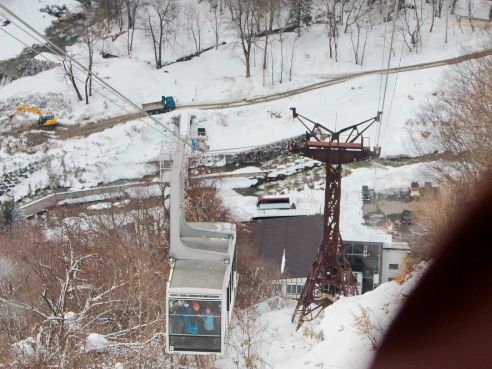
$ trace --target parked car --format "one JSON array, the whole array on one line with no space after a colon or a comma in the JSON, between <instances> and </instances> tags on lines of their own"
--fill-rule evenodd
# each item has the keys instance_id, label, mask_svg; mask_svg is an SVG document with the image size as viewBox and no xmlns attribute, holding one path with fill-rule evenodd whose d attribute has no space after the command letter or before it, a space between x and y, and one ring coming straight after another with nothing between
<instances>
[{"instance_id":1,"label":"parked car","mask_svg":"<svg viewBox=\"0 0 492 369\"><path fill-rule=\"evenodd\" d=\"M362 200L364 201L368 201L370 200L370 196L369 189L367 185L363 185L362 188L361 192L362 194Z\"/></svg>"},{"instance_id":2,"label":"parked car","mask_svg":"<svg viewBox=\"0 0 492 369\"><path fill-rule=\"evenodd\" d=\"M419 199L421 195L419 186L418 182L411 182L410 197L410 198L414 200L418 200Z\"/></svg>"},{"instance_id":3,"label":"parked car","mask_svg":"<svg viewBox=\"0 0 492 369\"><path fill-rule=\"evenodd\" d=\"M403 224L410 225L411 223L411 211L407 210L403 210L400 217L400 222Z\"/></svg>"}]
</instances>

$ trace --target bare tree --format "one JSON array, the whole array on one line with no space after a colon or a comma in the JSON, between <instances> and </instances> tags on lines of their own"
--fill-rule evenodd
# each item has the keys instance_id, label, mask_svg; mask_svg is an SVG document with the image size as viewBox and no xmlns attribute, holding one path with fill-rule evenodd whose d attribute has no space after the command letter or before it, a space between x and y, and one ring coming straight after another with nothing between
<instances>
[{"instance_id":1,"label":"bare tree","mask_svg":"<svg viewBox=\"0 0 492 369\"><path fill-rule=\"evenodd\" d=\"M349 26L350 32L350 37L356 65L357 64L363 65L366 47L369 36L372 31L373 27L372 12L367 12L363 14L356 17L353 23Z\"/></svg>"},{"instance_id":2,"label":"bare tree","mask_svg":"<svg viewBox=\"0 0 492 369\"><path fill-rule=\"evenodd\" d=\"M239 37L243 54L243 61L245 65L245 78L251 78L251 69L250 62L252 47L254 41L256 37L255 31L257 26L255 16L255 0L229 0L228 5L232 15L231 26L237 33Z\"/></svg>"},{"instance_id":3,"label":"bare tree","mask_svg":"<svg viewBox=\"0 0 492 369\"><path fill-rule=\"evenodd\" d=\"M132 53L134 37L134 35L137 23L137 13L142 4L140 0L124 0L127 12L127 51L129 56Z\"/></svg>"},{"instance_id":4,"label":"bare tree","mask_svg":"<svg viewBox=\"0 0 492 369\"><path fill-rule=\"evenodd\" d=\"M184 13L188 30L192 37L195 47L196 53L200 55L201 49L202 33L205 24L200 12L200 9L198 9L197 4L187 3L184 8ZM217 36L216 34L216 45L217 43Z\"/></svg>"},{"instance_id":5,"label":"bare tree","mask_svg":"<svg viewBox=\"0 0 492 369\"><path fill-rule=\"evenodd\" d=\"M334 57L336 62L338 60L338 38L339 34L338 25L338 20L337 11L338 13L337 4L337 0L326 0L325 4L327 17L326 30L328 36L329 46L330 58Z\"/></svg>"},{"instance_id":6,"label":"bare tree","mask_svg":"<svg viewBox=\"0 0 492 369\"><path fill-rule=\"evenodd\" d=\"M106 346L110 348L131 367L146 367L143 363L149 363L150 367L167 367L173 360L163 352L162 334L165 330L163 307L165 289L154 287L165 280L168 269L166 258L168 247L168 221L165 212L156 210L160 199L137 201L124 211L115 207L103 216L77 216L64 210L52 212L52 231L48 239L42 228L17 224L8 238L4 234L0 238L0 254L16 265L16 273L4 273L0 275L0 312L16 310L16 314L0 315L0 352L5 352L7 338L7 348L16 343L13 347L21 347L32 343L32 350L37 356L42 367L54 366L68 368L89 367L81 364L85 360L98 360L102 363L109 358L94 358L86 344L90 334L97 334ZM63 216L69 216L71 221L64 221ZM19 358L21 354L14 354L14 359Z\"/></svg>"},{"instance_id":7,"label":"bare tree","mask_svg":"<svg viewBox=\"0 0 492 369\"><path fill-rule=\"evenodd\" d=\"M468 12L467 18L468 18L472 31L475 31L475 28L473 22L472 5L472 0L468 0L467 4Z\"/></svg>"},{"instance_id":8,"label":"bare tree","mask_svg":"<svg viewBox=\"0 0 492 369\"><path fill-rule=\"evenodd\" d=\"M267 70L268 51L271 44L270 35L272 31L274 17L275 13L279 11L278 7L279 1L277 0L267 0L269 1L261 2L263 1L256 2L255 11L256 24L258 29L257 34L264 36L260 47L263 53L262 61L263 81L263 85L265 85Z\"/></svg>"},{"instance_id":9,"label":"bare tree","mask_svg":"<svg viewBox=\"0 0 492 369\"><path fill-rule=\"evenodd\" d=\"M64 67L66 77L68 78L72 85L76 93L78 100L81 101L83 100L79 89L77 85L76 79L74 74L73 67L71 60L72 59L66 58L63 61L63 69Z\"/></svg>"},{"instance_id":10,"label":"bare tree","mask_svg":"<svg viewBox=\"0 0 492 369\"><path fill-rule=\"evenodd\" d=\"M347 11L342 7L341 12L342 16L346 12L344 29L343 33L346 33L348 29L360 19L367 15L368 13L372 12L372 7L368 6L366 1L362 0L354 0L347 2L349 3L342 6L347 6ZM343 19L339 20L343 23Z\"/></svg>"},{"instance_id":11,"label":"bare tree","mask_svg":"<svg viewBox=\"0 0 492 369\"><path fill-rule=\"evenodd\" d=\"M423 5L421 0L417 4L417 0L413 0L411 5L402 9L403 16L401 18L402 24L401 31L404 41L410 52L413 51L418 52L419 48L422 44L421 30L423 26ZM394 16L399 16L395 14Z\"/></svg>"},{"instance_id":12,"label":"bare tree","mask_svg":"<svg viewBox=\"0 0 492 369\"><path fill-rule=\"evenodd\" d=\"M284 32L287 27L289 23L289 16L284 12L281 11L285 5L285 1L280 0L277 4L277 9L273 12L274 20L274 24L278 31L278 36L280 56L280 66L279 79L279 83L283 83L284 67L284 47L285 41ZM273 79L273 65L272 67L272 81ZM273 55L272 57L272 64L273 62Z\"/></svg>"},{"instance_id":13,"label":"bare tree","mask_svg":"<svg viewBox=\"0 0 492 369\"><path fill-rule=\"evenodd\" d=\"M247 369L266 368L270 366L262 353L262 346L271 340L269 329L266 323L260 323L257 318L258 313L253 308L248 310L239 311L235 314L235 318L233 326L231 330L229 347L230 346L232 353L236 357L234 361L237 369Z\"/></svg>"},{"instance_id":14,"label":"bare tree","mask_svg":"<svg viewBox=\"0 0 492 369\"><path fill-rule=\"evenodd\" d=\"M211 13L212 13L210 19L209 17L209 22L212 29L214 33L215 39L215 47L217 50L219 43L219 38L222 25L222 18L221 13L222 11L221 6L222 5L218 6L223 2L215 0L211 0L213 1L210 1Z\"/></svg>"},{"instance_id":15,"label":"bare tree","mask_svg":"<svg viewBox=\"0 0 492 369\"><path fill-rule=\"evenodd\" d=\"M477 183L490 166L492 158L492 152L490 143L492 138L492 85L492 61L488 59L480 59L458 67L453 74L453 78L439 91L434 99L424 107L419 116L419 121L429 134L428 139L424 140L415 138L415 142L421 151L428 150L429 145L440 152L446 152L452 155L456 160L449 162L447 166L441 168L437 165L435 169L446 182L455 181L455 174L459 172L461 180ZM419 147L425 142L425 146ZM449 165L453 166L451 171Z\"/></svg>"},{"instance_id":16,"label":"bare tree","mask_svg":"<svg viewBox=\"0 0 492 369\"><path fill-rule=\"evenodd\" d=\"M432 32L434 26L434 22L436 15L437 10L436 8L437 4L435 3L438 1L434 0L431 0L432 6L431 27L430 25L429 33L430 32Z\"/></svg>"},{"instance_id":17,"label":"bare tree","mask_svg":"<svg viewBox=\"0 0 492 369\"><path fill-rule=\"evenodd\" d=\"M296 45L299 38L297 36L292 43L291 54L290 62L289 75L289 81L293 80L292 79L292 75L294 58Z\"/></svg>"},{"instance_id":18,"label":"bare tree","mask_svg":"<svg viewBox=\"0 0 492 369\"><path fill-rule=\"evenodd\" d=\"M428 163L429 172L433 174L436 182L440 183L439 194L428 199L417 211L417 221L424 236L418 243L417 258L426 260L436 254L436 245L440 244L439 235L447 231L454 220L459 218L465 208L479 196L481 182L490 172L492 165L492 77L492 60L484 58L459 65L446 78L441 87L424 106L418 117L418 126L413 135L414 144L419 152L424 153L435 151L443 160Z\"/></svg>"},{"instance_id":19,"label":"bare tree","mask_svg":"<svg viewBox=\"0 0 492 369\"><path fill-rule=\"evenodd\" d=\"M379 336L381 335L382 329L380 326L373 323L370 316L371 308L359 306L361 312L360 315L356 316L353 325L357 330L360 335L368 339L371 344L372 350L376 350Z\"/></svg>"},{"instance_id":20,"label":"bare tree","mask_svg":"<svg viewBox=\"0 0 492 369\"><path fill-rule=\"evenodd\" d=\"M95 24L91 24L87 26L84 37L83 36L83 41L87 49L88 62L87 65L87 73L85 81L85 100L86 104L89 104L89 97L92 96L92 74L94 58L94 49L97 43L100 39L100 35Z\"/></svg>"},{"instance_id":21,"label":"bare tree","mask_svg":"<svg viewBox=\"0 0 492 369\"><path fill-rule=\"evenodd\" d=\"M147 24L150 32L154 53L155 65L157 69L162 68L162 55L165 38L165 35L171 33L173 20L176 14L177 4L175 0L166 0L162 1L154 0L146 7L147 15Z\"/></svg>"}]
</instances>

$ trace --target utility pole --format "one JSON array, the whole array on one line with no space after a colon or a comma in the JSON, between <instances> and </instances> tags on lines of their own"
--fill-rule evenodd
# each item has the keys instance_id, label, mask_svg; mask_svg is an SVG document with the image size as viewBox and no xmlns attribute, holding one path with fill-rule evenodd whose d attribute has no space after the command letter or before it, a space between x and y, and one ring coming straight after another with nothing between
<instances>
[{"instance_id":1,"label":"utility pole","mask_svg":"<svg viewBox=\"0 0 492 369\"><path fill-rule=\"evenodd\" d=\"M297 329L306 321L313 320L328 306L342 296L355 295L357 292L355 279L344 248L339 229L342 164L379 157L380 148L376 147L371 151L370 147L366 146L362 135L374 122L380 122L381 113L379 111L376 116L360 123L345 128L338 131L333 131L297 113L296 108L292 108L293 118L297 118L307 130L304 143L300 145L293 143L289 146L289 150L325 163L326 173L325 198L323 224L323 238L312 265L303 290L293 315L292 322L299 315ZM312 123L312 128L308 127Z\"/></svg>"}]
</instances>

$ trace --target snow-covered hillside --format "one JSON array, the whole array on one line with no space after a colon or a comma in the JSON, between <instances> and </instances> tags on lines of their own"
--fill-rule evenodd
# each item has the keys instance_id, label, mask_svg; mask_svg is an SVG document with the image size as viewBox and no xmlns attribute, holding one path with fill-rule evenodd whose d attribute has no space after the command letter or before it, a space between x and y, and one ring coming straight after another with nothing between
<instances>
[{"instance_id":1,"label":"snow-covered hillside","mask_svg":"<svg viewBox=\"0 0 492 369\"><path fill-rule=\"evenodd\" d=\"M44 49L33 59L50 63L43 72L11 81L9 76L0 87L0 201L10 196L24 202L61 188L72 190L146 177L157 179L161 162L170 162L177 138L169 132L188 131L191 120L206 131L209 153L195 153L200 158L244 150L306 133L306 128L293 118L291 108L334 131L376 116L383 109L382 120L364 133L366 146L381 146L383 161L349 164L343 170L339 231L345 240L381 242L388 238L385 230L364 225L361 186L369 186L376 193L391 189L407 189L413 181L424 182L433 181L412 140L415 136L425 143L430 134L424 123L417 123L420 109L437 95L454 71L446 60L483 50L492 58L491 22L487 20L490 0L447 1L442 16L435 16L435 3L419 0L418 6L404 1L395 24L393 42L391 12L378 11L363 0L338 1L312 0L312 23L298 31L286 28L287 9L279 8L269 34L257 33L251 46L251 76L246 77L245 54L229 9L225 7L217 19L210 1L192 0L172 1L175 12L166 25L160 63L155 49L155 14L152 2L134 2L141 5L133 16L134 26L130 27L131 15L107 16L95 26L89 23L90 9L101 2L70 0L0 0L3 4L41 33L61 19L47 13L46 6L65 6L67 14L85 11L80 22L87 20L87 30L75 35L57 31L57 38L74 37L66 49L68 56L93 70L89 72ZM240 313L232 330L227 354L214 364L220 368L243 368L244 350L250 349L258 368L286 369L309 368L366 369L387 327L424 270L425 266L404 284L383 283L375 290L359 296L343 298L327 308L320 318L297 329L291 321L294 302L275 298ZM263 192L288 193L300 213L321 214L325 195L323 179L308 182L316 170L306 165L298 186L289 188L284 180L311 159L284 154L278 168L265 170L262 163L255 163L253 168L207 168L203 171L232 170L235 177L215 180L212 174L204 180L215 185L224 205L237 222L249 220L256 212L257 195ZM0 65L12 70L25 55L23 47L41 43L13 18L0 10ZM131 332L131 349L138 348L148 321L143 323L144 309L139 300L134 329L118 321L124 313L115 313L119 332L109 340L101 332L82 332L87 350L102 353L111 341L117 346L120 332ZM135 119L136 107L120 95L138 106L173 95L177 110L152 117ZM37 107L44 115L54 114L60 125L51 131L32 128L38 117L26 112L13 116L20 103ZM159 295L154 308L159 328L150 328L144 345L164 347L160 340L165 336ZM151 290L167 268L167 255L161 260L163 267L147 279L138 277L132 291ZM32 348L36 329L10 338L17 349ZM130 199L88 205L88 213L114 209L130 203ZM69 206L104 199L101 195L58 203ZM328 17L337 28L336 58L332 53L333 33L328 32ZM348 24L358 5L367 10L356 23ZM71 324L64 305L57 315L62 324ZM276 182L277 187L250 187L262 180ZM331 15L326 3L348 5ZM126 278L133 260L128 253L122 279ZM406 71L383 73L387 67L396 68L414 66ZM128 228L126 224L116 234L118 246ZM151 238L160 247L168 246L167 239ZM54 327L59 322L48 313L45 320ZM256 338L247 347L242 339L246 334ZM265 177L257 178L247 172L269 172ZM155 220L150 213L149 228L154 233ZM138 243L127 242L138 248L149 241L150 237ZM92 95L88 94L90 77L94 75ZM412 158L393 165L396 157ZM126 281L109 289L127 288ZM425 154L437 150L428 146ZM136 231L144 224L135 222ZM439 65L419 65L434 62Z\"/></svg>"},{"instance_id":2,"label":"snow-covered hillside","mask_svg":"<svg viewBox=\"0 0 492 369\"><path fill-rule=\"evenodd\" d=\"M55 16L39 11L47 6L65 6L68 12L76 12L81 10L81 4L76 0L2 0L1 3L24 19L28 24L39 32L44 33L45 29L51 25L53 21L57 19ZM0 32L0 60L12 58L20 54L24 48L23 44L6 33L7 32L13 36L21 41L31 45L40 43L26 33L26 27L10 23L1 27L5 32ZM9 17L6 13L0 10L0 26Z\"/></svg>"},{"instance_id":3,"label":"snow-covered hillside","mask_svg":"<svg viewBox=\"0 0 492 369\"><path fill-rule=\"evenodd\" d=\"M384 283L373 291L360 296L343 298L328 307L320 318L304 324L298 331L291 320L295 305L293 301L289 302L275 299L261 304L253 308L237 322L231 333L232 346L224 359L217 362L220 368L244 367L245 354L249 349L249 355L259 367L277 369L314 368L312 369L327 368L364 369L368 367L385 332L409 293L414 287L423 272L423 268L402 285L392 282ZM241 341L241 337L255 337L250 341Z\"/></svg>"},{"instance_id":4,"label":"snow-covered hillside","mask_svg":"<svg viewBox=\"0 0 492 369\"><path fill-rule=\"evenodd\" d=\"M101 78L137 104L159 99L161 95L174 95L179 110L172 114L161 115L157 119L171 130L171 119L179 113L183 123L193 114L207 131L209 148L216 152L232 148L239 152L241 148L264 144L303 133L305 128L292 118L289 108L295 106L300 113L333 129L356 123L374 116L382 106L385 76L374 74L268 102L248 104L247 99L288 91L351 73L380 68L386 64L391 23L374 24L368 36L363 66L355 64L350 31L340 33L337 62L329 54L325 24L314 24L303 31L298 39L296 32L270 35L267 69L263 70L260 62L264 37L259 37L253 48L251 78L245 78L238 38L224 12L219 41L225 43L190 60L172 64L156 69L152 66L153 52L147 28L136 29L133 52L128 56L126 36L110 30L115 37L100 38L95 43L94 71ZM31 116L21 115L10 121L9 116L17 104L24 103L40 106L44 112L54 114L63 125L60 131L106 117L126 114L134 109L96 81L89 105L78 101L62 67L58 67L33 76L21 78L0 89L0 105L4 110L0 120L4 134L0 144L1 174L21 170L31 163L45 162L43 169L16 185L13 192L15 198L21 198L49 184L76 189L123 179L134 179L156 172L155 163L163 153L168 155L174 150L169 135L152 120L139 120L122 124L84 138L57 139L56 134L50 134L34 147L26 137L10 136L10 129L23 120L25 126L30 124ZM409 132L422 130L413 121L423 103L429 100L450 72L451 66L442 66L389 75L381 128L376 124L366 133L372 146L381 144L383 156L402 155L417 155ZM460 17L435 18L432 32L421 32L422 41L417 51L410 51L402 17L397 26L392 53L392 66L405 65L451 57L490 46L490 32L486 23L477 23L473 28ZM361 236L367 234L359 228L361 216L353 217L359 205L358 187L362 181L381 188L398 176L400 184L416 178L412 168L399 168L395 174L375 183L371 170L361 170L344 180L355 184L344 186L344 199L350 205L350 216L341 215L343 232ZM184 2L176 17L177 36L164 47L164 62L171 62L194 51L194 43L186 22ZM38 10L48 3L43 0L29 7L25 1L6 1L2 3L23 17L41 31L53 18ZM319 211L322 190L304 190L297 195L308 213ZM196 6L203 17L202 47L213 45L214 39L207 6L203 2ZM232 101L244 101L245 106L210 110L179 107L188 104ZM87 48L82 41L68 48L69 53L83 64L87 63ZM422 3L423 25L430 25L430 4ZM252 198L242 197L230 191L235 203L253 203ZM236 215L241 219L248 218L254 206L249 206ZM66 4L71 11L77 11L77 1L59 1L55 4ZM313 2L313 12L321 14L322 2ZM76 69L75 76L80 81L85 80L85 74ZM103 51L120 57L105 59L100 55ZM56 57L43 53L36 58L46 57L52 62ZM19 50L8 46L9 53L15 54ZM9 30L16 25L8 24L5 29Z\"/></svg>"}]
</instances>

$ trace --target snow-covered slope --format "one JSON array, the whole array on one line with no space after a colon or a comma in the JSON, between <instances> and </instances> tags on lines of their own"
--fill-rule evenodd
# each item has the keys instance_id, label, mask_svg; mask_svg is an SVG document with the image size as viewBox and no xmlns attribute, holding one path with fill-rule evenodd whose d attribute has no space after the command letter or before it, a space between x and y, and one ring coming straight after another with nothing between
<instances>
[{"instance_id":1,"label":"snow-covered slope","mask_svg":"<svg viewBox=\"0 0 492 369\"><path fill-rule=\"evenodd\" d=\"M423 268L402 285L392 282L384 283L373 291L354 297L342 298L327 308L319 319L304 324L302 328L296 331L296 326L291 320L295 304L284 303L280 304L275 300L260 304L249 313L255 318L248 321L250 326L245 329L245 324L237 325L231 332L229 351L224 359L215 364L223 369L235 367L237 361L239 369L245 367L240 353L248 348L247 341L243 341L243 348L238 345L238 337L247 337L245 333L253 334L253 344L251 348L251 356L257 355L256 362L261 364L257 367L277 369L319 368L360 369L367 368L384 333L404 302L405 298L414 287L423 273Z\"/></svg>"},{"instance_id":2,"label":"snow-covered slope","mask_svg":"<svg viewBox=\"0 0 492 369\"><path fill-rule=\"evenodd\" d=\"M80 10L81 4L75 0L1 0L0 3L16 14L24 19L28 24L39 32L44 34L44 30L52 24L56 17L40 11L43 8L47 5L65 5L68 11L74 12ZM0 32L0 60L12 58L20 54L24 47L21 43L14 39L5 32ZM21 26L18 27L12 23L2 27L6 31L12 34L13 36L30 45L39 43L26 33L25 27ZM6 19L12 18L0 8L0 25Z\"/></svg>"},{"instance_id":3,"label":"snow-covered slope","mask_svg":"<svg viewBox=\"0 0 492 369\"><path fill-rule=\"evenodd\" d=\"M386 167L378 165L372 168L361 168L353 170L350 175L342 178L342 192L340 216L340 230L345 240L361 241L384 242L387 236L384 230L372 228L363 224L362 209L361 186L365 184L379 192L390 189L407 188L413 180L422 183L430 178L424 163L396 167ZM248 187L252 184L247 181L241 182L239 178L230 178L215 182L224 204L228 205L233 216L237 219L243 221L248 221L255 215L257 198L253 196L241 196L230 187ZM305 188L300 191L290 191L289 196L296 205L296 210L306 214L322 214L325 192L321 189L315 189Z\"/></svg>"}]
</instances>

